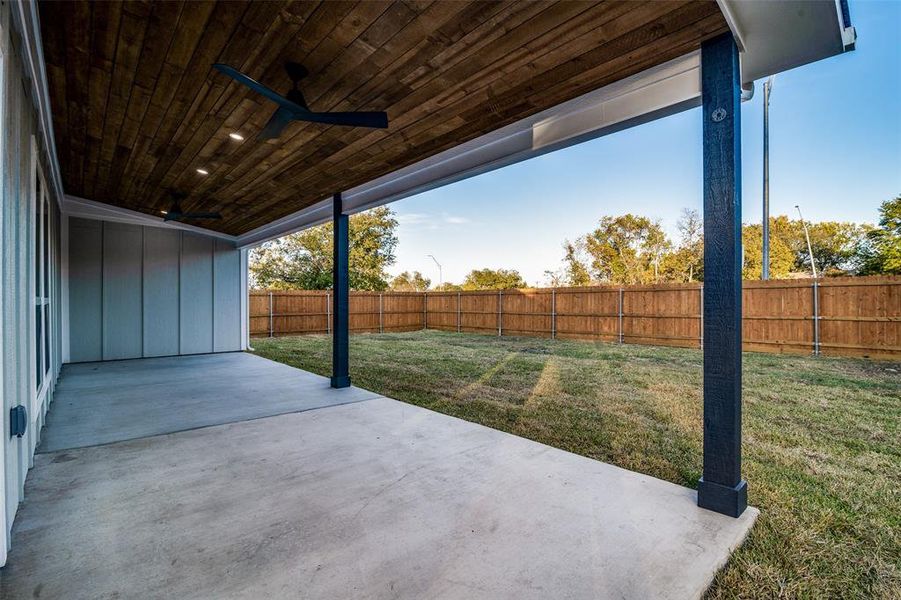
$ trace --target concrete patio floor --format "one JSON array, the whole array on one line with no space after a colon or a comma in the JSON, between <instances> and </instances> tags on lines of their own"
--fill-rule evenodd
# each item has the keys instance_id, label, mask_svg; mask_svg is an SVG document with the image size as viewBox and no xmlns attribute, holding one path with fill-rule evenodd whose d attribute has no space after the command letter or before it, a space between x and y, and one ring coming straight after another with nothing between
<instances>
[{"instance_id":1,"label":"concrete patio floor","mask_svg":"<svg viewBox=\"0 0 901 600\"><path fill-rule=\"evenodd\" d=\"M294 370L304 387L289 376L259 381L252 395L241 385L248 374L237 366L265 360L247 355L238 356L230 369L219 370L208 394L191 395L195 414L214 413L228 395L251 407L271 395L298 398L298 412L247 420L196 426L183 431L38 454L26 485L26 499L17 516L9 562L0 572L1 598L563 598L696 598L744 538L758 513L752 508L737 520L697 508L692 490L361 390L333 391L324 378ZM98 373L115 364L119 401L104 406L114 421L132 413L148 420L158 413L128 412L151 397L176 413L185 394L157 388L127 374L130 365L140 372L145 361L100 364ZM74 413L95 409L87 378L83 398L75 390L76 369L67 367L60 389L67 385ZM222 356L170 359L172 370L191 364L199 381L207 377L203 363L215 364ZM53 439L53 428L67 426L54 416L44 438ZM91 440L89 421L76 439ZM158 377L165 379L165 370L157 363Z\"/></svg>"}]
</instances>

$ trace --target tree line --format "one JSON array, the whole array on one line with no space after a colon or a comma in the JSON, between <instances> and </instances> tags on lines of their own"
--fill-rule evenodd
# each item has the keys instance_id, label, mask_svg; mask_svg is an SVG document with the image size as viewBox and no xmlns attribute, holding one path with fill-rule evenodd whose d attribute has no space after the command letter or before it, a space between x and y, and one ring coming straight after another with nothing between
<instances>
[{"instance_id":1,"label":"tree line","mask_svg":"<svg viewBox=\"0 0 901 600\"><path fill-rule=\"evenodd\" d=\"M564 244L560 267L545 272L547 283L553 286L581 286L603 284L640 284L703 281L703 222L697 210L684 209L677 223L678 239L668 237L658 220L630 213L617 216L603 216L593 230ZM389 208L381 207L349 217L350 252L349 265L351 289L375 291L480 290L527 288L526 280L514 269L472 269L461 284L445 283L437 287L419 271L405 272L391 278L386 271L395 261L397 219ZM882 203L878 225L831 221L807 223L816 273L827 276L848 275L901 274L901 196ZM332 225L325 224L266 243L252 252L249 268L253 287L276 289L326 289L332 287ZM812 272L803 222L781 215L770 219L770 277L775 279L805 276ZM760 279L762 268L762 225L748 224L742 226L743 258L743 279Z\"/></svg>"}]
</instances>

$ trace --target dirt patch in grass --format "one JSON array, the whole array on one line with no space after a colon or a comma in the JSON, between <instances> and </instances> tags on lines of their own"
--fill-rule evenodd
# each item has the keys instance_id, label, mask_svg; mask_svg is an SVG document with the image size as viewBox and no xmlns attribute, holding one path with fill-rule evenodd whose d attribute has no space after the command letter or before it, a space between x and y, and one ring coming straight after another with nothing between
<instances>
[{"instance_id":1,"label":"dirt patch in grass","mask_svg":"<svg viewBox=\"0 0 901 600\"><path fill-rule=\"evenodd\" d=\"M762 510L756 526L708 591L708 598L901 598L901 363L746 353L744 357L744 472L750 488L749 502ZM693 488L701 473L701 354L697 350L525 338L484 336L430 331L399 334L359 335L351 337L351 373L354 383L369 390ZM263 356L323 375L329 374L331 346L329 337L254 339L254 349Z\"/></svg>"}]
</instances>

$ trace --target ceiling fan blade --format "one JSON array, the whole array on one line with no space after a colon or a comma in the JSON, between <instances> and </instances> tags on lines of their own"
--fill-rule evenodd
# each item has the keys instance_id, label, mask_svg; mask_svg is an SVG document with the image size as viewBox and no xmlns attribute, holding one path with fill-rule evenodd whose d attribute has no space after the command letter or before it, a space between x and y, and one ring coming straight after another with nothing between
<instances>
[{"instance_id":1,"label":"ceiling fan blade","mask_svg":"<svg viewBox=\"0 0 901 600\"><path fill-rule=\"evenodd\" d=\"M187 213L181 214L179 218L184 219L222 219L221 213L217 212L212 212L208 213Z\"/></svg>"},{"instance_id":2,"label":"ceiling fan blade","mask_svg":"<svg viewBox=\"0 0 901 600\"><path fill-rule=\"evenodd\" d=\"M303 107L298 105L271 89L244 74L230 66L220 63L216 63L212 66L221 72L283 107L293 111L304 111Z\"/></svg>"},{"instance_id":3,"label":"ceiling fan blade","mask_svg":"<svg viewBox=\"0 0 901 600\"><path fill-rule=\"evenodd\" d=\"M279 137L282 131L294 118L294 112L283 107L279 107L275 112L263 130L258 134L257 139L262 140L274 139Z\"/></svg>"},{"instance_id":4,"label":"ceiling fan blade","mask_svg":"<svg viewBox=\"0 0 901 600\"><path fill-rule=\"evenodd\" d=\"M321 113L301 110L299 111L294 111L293 117L298 120L301 120L334 125L376 128L388 128L388 118L386 112L329 112Z\"/></svg>"}]
</instances>

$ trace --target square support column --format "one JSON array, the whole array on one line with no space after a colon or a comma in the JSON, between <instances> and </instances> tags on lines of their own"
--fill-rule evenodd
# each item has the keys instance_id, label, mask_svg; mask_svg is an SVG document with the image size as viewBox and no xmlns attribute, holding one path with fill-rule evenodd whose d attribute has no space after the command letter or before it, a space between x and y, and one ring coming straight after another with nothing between
<instances>
[{"instance_id":1,"label":"square support column","mask_svg":"<svg viewBox=\"0 0 901 600\"><path fill-rule=\"evenodd\" d=\"M704 405L703 428L703 475L698 486L698 506L737 518L747 508L747 485L741 476L742 310L741 165L740 79L738 49L731 34L725 34L701 44L701 62L703 133L704 255L703 319L703 385Z\"/></svg>"},{"instance_id":2,"label":"square support column","mask_svg":"<svg viewBox=\"0 0 901 600\"><path fill-rule=\"evenodd\" d=\"M348 217L343 211L341 193L336 193L333 200L333 287L332 368L331 387L336 388L350 387L349 364L349 228Z\"/></svg>"}]
</instances>

